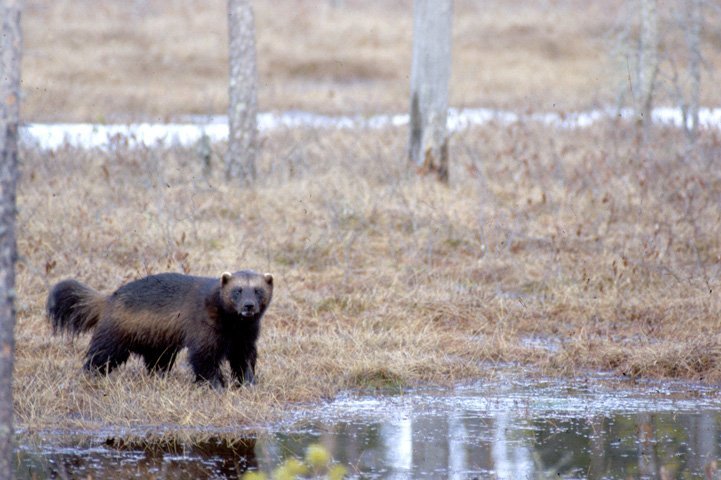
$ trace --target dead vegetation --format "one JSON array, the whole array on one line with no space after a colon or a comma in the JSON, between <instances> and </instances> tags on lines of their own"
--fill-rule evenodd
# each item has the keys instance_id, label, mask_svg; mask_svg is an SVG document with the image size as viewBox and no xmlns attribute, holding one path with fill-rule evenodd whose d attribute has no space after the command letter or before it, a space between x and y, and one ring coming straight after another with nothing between
<instances>
[{"instance_id":1,"label":"dead vegetation","mask_svg":"<svg viewBox=\"0 0 721 480\"><path fill-rule=\"evenodd\" d=\"M314 404L348 388L395 389L418 384L447 384L485 376L498 364L564 376L585 369L609 370L630 377L680 378L716 382L721 380L721 306L719 301L721 145L717 132L704 131L693 149L679 130L658 130L641 146L632 125L608 123L586 130L567 131L522 123L464 131L452 138L451 186L445 187L409 171L405 162L406 130L368 131L288 130L264 137L258 185L242 189L223 178L218 144L210 173L194 150L128 149L121 140L106 151L24 151L19 199L18 321L15 396L18 425L27 433L52 429L101 430L109 425L127 432L146 430L215 434L276 419L291 405ZM23 112L26 121L108 121L225 113L227 92L225 2L188 0L118 2L107 0L26 1ZM108 293L130 279L167 270L213 276L238 267L274 272L278 286L259 343L258 386L220 392L195 387L183 353L169 377L150 377L137 359L107 378L86 377L81 370L87 337L71 340L51 337L43 306L51 283L71 276ZM560 2L456 2L451 105L565 111L613 104L626 77L608 53L619 20L612 5L572 0ZM346 1L336 9L328 1L254 1L257 14L261 109L297 109L352 114L407 110L411 34L411 1ZM717 91L708 88L701 103L718 104ZM716 50L704 52L709 66L718 62ZM657 100L674 99L672 93L661 91Z\"/></svg>"},{"instance_id":2,"label":"dead vegetation","mask_svg":"<svg viewBox=\"0 0 721 480\"><path fill-rule=\"evenodd\" d=\"M629 376L721 381L719 270L721 263L719 138L716 132L704 132L696 150L687 150L682 131L661 130L648 147L638 146L629 125L606 124L594 129L567 131L526 124L462 131L453 138L451 184L448 188L408 171L405 161L405 131L284 131L265 138L257 186L242 189L223 180L220 167L205 177L202 162L192 150L127 149L120 144L105 151L24 152L19 199L18 325L15 394L18 424L22 429L169 426L173 428L251 426L276 417L291 404L321 401L344 389L401 387L428 383L446 384L484 376L498 364L537 368L550 374L571 374L585 368L608 370ZM233 268L254 268L275 273L276 291L259 343L258 386L219 393L194 385L184 355L168 378L148 377L137 359L107 378L89 378L81 371L86 336L73 341L52 336L43 308L50 284L71 276L109 293L127 280L166 270L214 276Z\"/></svg>"},{"instance_id":3,"label":"dead vegetation","mask_svg":"<svg viewBox=\"0 0 721 480\"><path fill-rule=\"evenodd\" d=\"M109 0L27 0L23 20L25 43L23 58L23 116L25 121L78 121L109 122L135 120L163 120L189 114L223 114L227 112L227 47L226 2L219 0L137 0L129 3ZM484 107L539 111L568 111L621 104L633 107L631 77L635 77L634 57L638 32L636 4L615 0L603 2L568 0L548 2L459 0L454 2L453 57L449 103L455 107ZM347 0L335 8L331 0L254 0L258 35L259 103L261 110L303 109L317 112L363 114L408 110L412 0ZM677 1L659 1L661 16L661 63L654 101L657 105L682 105L685 101L686 36L681 25L686 13ZM703 57L701 105L719 105L718 89L704 87L715 83L714 74L721 59L719 38L712 26L718 24L720 12L710 6L704 12L706 26L701 43Z\"/></svg>"}]
</instances>

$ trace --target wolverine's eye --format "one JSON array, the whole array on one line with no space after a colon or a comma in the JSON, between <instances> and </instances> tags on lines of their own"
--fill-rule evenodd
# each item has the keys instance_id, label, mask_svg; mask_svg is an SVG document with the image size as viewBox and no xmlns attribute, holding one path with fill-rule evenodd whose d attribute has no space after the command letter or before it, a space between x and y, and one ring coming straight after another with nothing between
<instances>
[{"instance_id":1,"label":"wolverine's eye","mask_svg":"<svg viewBox=\"0 0 721 480\"><path fill-rule=\"evenodd\" d=\"M263 293L262 289L258 288L255 288L254 292L256 296L258 296L259 297L263 295Z\"/></svg>"},{"instance_id":2,"label":"wolverine's eye","mask_svg":"<svg viewBox=\"0 0 721 480\"><path fill-rule=\"evenodd\" d=\"M234 290L233 295L235 297L240 297L242 293L242 288L239 288Z\"/></svg>"}]
</instances>

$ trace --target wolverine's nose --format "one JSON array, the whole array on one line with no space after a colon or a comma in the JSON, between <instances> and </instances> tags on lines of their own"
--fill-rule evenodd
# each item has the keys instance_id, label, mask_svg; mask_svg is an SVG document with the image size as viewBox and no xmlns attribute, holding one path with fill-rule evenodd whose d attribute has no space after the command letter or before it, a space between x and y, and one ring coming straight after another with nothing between
<instances>
[{"instance_id":1,"label":"wolverine's nose","mask_svg":"<svg viewBox=\"0 0 721 480\"><path fill-rule=\"evenodd\" d=\"M247 303L243 304L241 312L244 313L253 313L255 309L255 304L251 303Z\"/></svg>"}]
</instances>

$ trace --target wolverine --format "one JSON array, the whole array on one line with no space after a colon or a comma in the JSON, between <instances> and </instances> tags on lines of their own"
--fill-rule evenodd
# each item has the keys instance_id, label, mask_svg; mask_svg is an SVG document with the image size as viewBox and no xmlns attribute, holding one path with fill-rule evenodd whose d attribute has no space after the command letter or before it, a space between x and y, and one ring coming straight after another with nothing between
<instances>
[{"instance_id":1,"label":"wolverine","mask_svg":"<svg viewBox=\"0 0 721 480\"><path fill-rule=\"evenodd\" d=\"M86 356L85 370L106 375L127 360L131 353L142 356L148 372L166 373L170 371L180 350L187 346L189 361L197 382L206 382L215 388L225 387L225 380L220 368L222 361L228 360L235 384L254 383L257 354L256 344L260 331L260 322L271 300L273 292L273 278L271 274L261 274L247 269L233 273L225 272L219 278L190 276L176 273L160 273L127 283L108 296L72 279L61 281L52 288L47 299L47 313L55 333L62 332L76 335L94 329Z\"/></svg>"}]
</instances>

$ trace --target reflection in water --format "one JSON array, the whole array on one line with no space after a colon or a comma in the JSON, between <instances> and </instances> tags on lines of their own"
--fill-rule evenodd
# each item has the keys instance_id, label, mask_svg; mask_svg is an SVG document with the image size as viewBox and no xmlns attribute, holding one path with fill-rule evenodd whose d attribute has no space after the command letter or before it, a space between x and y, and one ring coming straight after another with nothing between
<instances>
[{"instance_id":1,"label":"reflection in water","mask_svg":"<svg viewBox=\"0 0 721 480\"><path fill-rule=\"evenodd\" d=\"M494 435L492 449L492 453L496 476L500 478L518 479L529 478L532 473L532 464L527 446L523 440L509 437L516 437L512 424L512 419L508 413L501 413L495 418Z\"/></svg>"},{"instance_id":2,"label":"reflection in water","mask_svg":"<svg viewBox=\"0 0 721 480\"><path fill-rule=\"evenodd\" d=\"M709 389L692 399L686 398L687 385L665 385L629 390L537 381L480 385L448 391L411 392L400 396L346 397L326 405L322 413L306 413L278 427L277 432L231 444L217 439L192 447L166 443L130 444L89 439L37 446L23 445L18 449L18 478L134 478L237 478L248 466L268 472L289 457L300 457L309 443L321 443L357 478L449 478L460 479L483 478L515 479L534 478L717 478L716 463L719 454L721 407L718 393Z\"/></svg>"},{"instance_id":3,"label":"reflection in water","mask_svg":"<svg viewBox=\"0 0 721 480\"><path fill-rule=\"evenodd\" d=\"M254 451L255 439L237 440L231 443L221 439L213 438L195 445L186 445L165 441L140 441L132 443L111 439L93 441L86 438L61 447L55 446L43 446L39 448L24 446L19 449L16 479L59 478L90 478L137 479L155 478L168 479L238 478L249 468L257 467Z\"/></svg>"},{"instance_id":4,"label":"reflection in water","mask_svg":"<svg viewBox=\"0 0 721 480\"><path fill-rule=\"evenodd\" d=\"M468 462L468 458L465 447L467 439L467 432L463 420L463 416L457 412L453 412L448 418L449 432L448 440L450 456L448 466L451 480L461 480L463 477L459 472L463 471Z\"/></svg>"},{"instance_id":5,"label":"reflection in water","mask_svg":"<svg viewBox=\"0 0 721 480\"><path fill-rule=\"evenodd\" d=\"M404 414L395 421L391 421L381 425L380 429L383 439L383 443L385 447L385 461L390 470L403 474L410 472L412 465L413 448L412 435L412 420L408 414Z\"/></svg>"}]
</instances>

